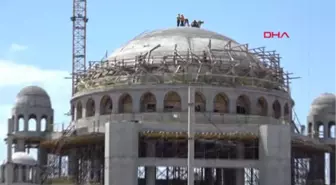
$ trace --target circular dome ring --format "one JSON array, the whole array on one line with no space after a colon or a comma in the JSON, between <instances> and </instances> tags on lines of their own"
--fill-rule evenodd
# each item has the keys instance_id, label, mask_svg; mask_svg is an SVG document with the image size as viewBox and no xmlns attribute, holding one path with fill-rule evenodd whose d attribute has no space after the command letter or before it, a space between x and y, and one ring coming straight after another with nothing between
<instances>
[{"instance_id":1,"label":"circular dome ring","mask_svg":"<svg viewBox=\"0 0 336 185\"><path fill-rule=\"evenodd\" d=\"M270 52L265 52L262 48L249 50L247 44L242 45L231 39L220 34L202 29L185 27L186 28L177 28L155 31L143 34L130 41L125 45L114 52L104 61L98 63L87 70L87 74L76 87L77 91L104 86L110 86L136 84L174 83L187 84L191 83L221 85L242 86L255 86L257 84L266 89L275 89L287 91L288 86L283 73L279 65L279 58L278 54Z\"/></svg>"}]
</instances>

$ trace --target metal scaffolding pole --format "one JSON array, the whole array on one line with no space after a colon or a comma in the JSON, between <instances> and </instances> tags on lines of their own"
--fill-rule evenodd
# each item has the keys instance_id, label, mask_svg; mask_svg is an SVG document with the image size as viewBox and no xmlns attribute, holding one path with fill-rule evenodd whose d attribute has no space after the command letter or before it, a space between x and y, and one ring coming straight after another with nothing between
<instances>
[{"instance_id":1,"label":"metal scaffolding pole","mask_svg":"<svg viewBox=\"0 0 336 185\"><path fill-rule=\"evenodd\" d=\"M195 110L194 105L195 97L194 99L195 93L194 88L189 86L188 89L188 159L187 163L188 167L188 185L194 185L194 141L194 131L193 126L195 119Z\"/></svg>"}]
</instances>

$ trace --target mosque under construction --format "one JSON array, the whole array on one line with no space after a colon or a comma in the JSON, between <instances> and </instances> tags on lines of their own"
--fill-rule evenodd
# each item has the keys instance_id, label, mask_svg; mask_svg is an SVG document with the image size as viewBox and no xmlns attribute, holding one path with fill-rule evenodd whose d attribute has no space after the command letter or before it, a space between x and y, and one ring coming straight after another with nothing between
<instances>
[{"instance_id":1,"label":"mosque under construction","mask_svg":"<svg viewBox=\"0 0 336 185\"><path fill-rule=\"evenodd\" d=\"M264 48L249 48L248 44L240 44L232 39L217 33L203 29L191 27L180 27L143 33L133 39L101 61L91 62L78 78L70 103L72 120L67 128L61 131L54 130L54 112L50 98L46 91L36 86L25 87L18 94L8 122L7 149L7 160L0 167L0 184L13 185L66 184L144 185L186 185L188 180L188 169L193 169L193 173L189 173L189 181L193 181L195 185L325 185L325 176L330 177L330 184L335 184L335 94L325 93L312 102L305 129L297 126L293 109L294 105L289 86L291 79L290 74L280 65L280 56L274 51L269 51ZM37 149L37 160L27 152L33 148ZM35 121L34 130L29 123L30 119ZM325 154L329 154L329 163L325 159ZM329 169L326 175L325 168Z\"/></svg>"}]
</instances>

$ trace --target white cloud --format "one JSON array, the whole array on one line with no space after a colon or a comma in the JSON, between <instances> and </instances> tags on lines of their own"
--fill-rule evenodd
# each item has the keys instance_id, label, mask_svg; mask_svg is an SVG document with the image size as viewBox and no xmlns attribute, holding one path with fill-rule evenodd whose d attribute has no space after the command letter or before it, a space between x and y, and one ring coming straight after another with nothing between
<instances>
[{"instance_id":1,"label":"white cloud","mask_svg":"<svg viewBox=\"0 0 336 185\"><path fill-rule=\"evenodd\" d=\"M42 83L42 84L55 86L60 85L64 83L64 81L70 81L63 79L66 77L70 75L67 71L55 70L47 70L41 69L35 66L20 64L18 64L8 60L1 60L0 58L0 88L4 87L5 86L15 86L28 84L35 83Z\"/></svg>"},{"instance_id":2,"label":"white cloud","mask_svg":"<svg viewBox=\"0 0 336 185\"><path fill-rule=\"evenodd\" d=\"M27 50L29 48L27 46L14 43L12 43L10 47L10 51L15 52Z\"/></svg>"},{"instance_id":3,"label":"white cloud","mask_svg":"<svg viewBox=\"0 0 336 185\"><path fill-rule=\"evenodd\" d=\"M68 121L68 118L64 116L64 113L69 111L70 106L69 102L71 95L71 80L66 79L64 78L69 76L69 72L61 70L43 69L36 66L15 63L15 62L8 60L0 60L0 90L7 88L14 89L18 92L26 86L31 85L37 85L45 89L48 93L52 101L52 105L55 111L54 115L56 124L59 121ZM0 104L0 151L6 150L3 140L6 136L7 130L7 120L10 116L11 109L13 105L9 104ZM1 98L4 100L8 99L5 94L1 94ZM5 154L0 154L0 160L3 159ZM11 95L11 99L16 95ZM13 102L15 100L9 100Z\"/></svg>"}]
</instances>

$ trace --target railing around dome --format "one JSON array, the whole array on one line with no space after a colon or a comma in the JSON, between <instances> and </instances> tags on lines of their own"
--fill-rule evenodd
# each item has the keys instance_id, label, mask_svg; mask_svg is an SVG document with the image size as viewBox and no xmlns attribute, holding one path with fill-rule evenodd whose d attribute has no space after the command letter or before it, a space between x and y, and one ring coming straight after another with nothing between
<instances>
[{"instance_id":1,"label":"railing around dome","mask_svg":"<svg viewBox=\"0 0 336 185\"><path fill-rule=\"evenodd\" d=\"M253 49L249 49L247 44L236 46L231 46L231 41L221 50L217 49L213 49L209 46L207 51L200 52L196 53L191 51L179 51L176 46L172 53L159 55L153 51L161 46L159 44L146 53L132 58L110 58L106 60L90 63L86 73L82 74L79 83L76 87L77 91L82 91L104 87L126 86L134 84L203 84L229 86L233 87L240 86L250 86L269 89L277 89L290 93L289 86L291 78L289 73L285 72L280 65L280 56L274 51L265 51L264 47Z\"/></svg>"}]
</instances>

